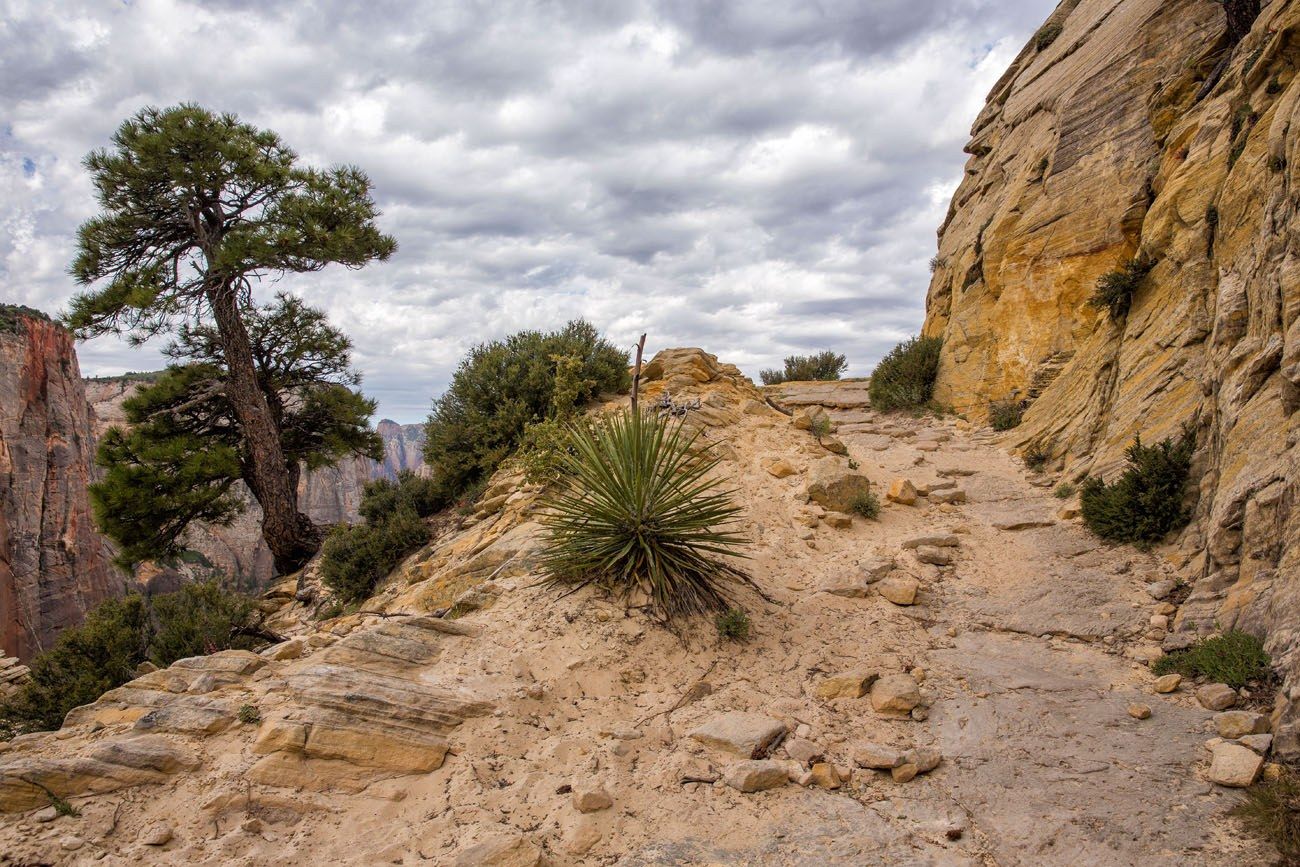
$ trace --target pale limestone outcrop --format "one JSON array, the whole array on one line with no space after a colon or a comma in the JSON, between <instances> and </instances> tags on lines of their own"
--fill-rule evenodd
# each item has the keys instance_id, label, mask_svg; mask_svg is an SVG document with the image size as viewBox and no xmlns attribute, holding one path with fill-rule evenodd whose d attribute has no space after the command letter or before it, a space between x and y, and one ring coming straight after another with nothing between
<instances>
[{"instance_id":1,"label":"pale limestone outcrop","mask_svg":"<svg viewBox=\"0 0 1300 867\"><path fill-rule=\"evenodd\" d=\"M1067 477L1114 473L1135 435L1154 442L1191 423L1199 435L1194 470L1199 486L1194 523L1184 534L1173 563L1195 587L1174 628L1190 632L1236 627L1267 636L1267 647L1288 675L1286 697L1300 685L1300 515L1295 508L1300 489L1297 411L1300 406L1300 204L1292 187L1300 170L1300 78L1300 3L1279 0L1266 4L1217 85L1201 100L1197 93L1226 46L1223 7L1199 0L1065 0L1050 17L1061 35L1041 51L1031 41L995 87L973 128L967 170L942 226L924 333L945 337L936 398L980 419L992 400L1023 400L1030 404L1021 426L1007 436L1014 447L1040 442ZM1136 257L1154 265L1118 323L1086 303L1099 276ZM1284 697L1278 749L1300 754L1300 712Z\"/></svg>"}]
</instances>

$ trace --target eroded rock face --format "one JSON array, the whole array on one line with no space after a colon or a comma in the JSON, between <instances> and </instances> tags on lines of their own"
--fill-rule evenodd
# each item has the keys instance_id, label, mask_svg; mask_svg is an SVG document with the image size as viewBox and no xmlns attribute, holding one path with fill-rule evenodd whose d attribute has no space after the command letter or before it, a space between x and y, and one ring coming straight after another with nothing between
<instances>
[{"instance_id":1,"label":"eroded rock face","mask_svg":"<svg viewBox=\"0 0 1300 867\"><path fill-rule=\"evenodd\" d=\"M89 412L71 335L60 326L36 316L18 316L12 328L0 331L0 649L24 661L51 644L62 629L80 623L86 611L101 601L124 590L124 583L110 566L110 551L94 527L87 488L94 444Z\"/></svg>"},{"instance_id":2,"label":"eroded rock face","mask_svg":"<svg viewBox=\"0 0 1300 867\"><path fill-rule=\"evenodd\" d=\"M1152 443L1192 423L1198 432L1196 521L1184 534L1177 564L1195 587L1172 629L1187 632L1236 627L1267 636L1267 648L1288 674L1287 695L1300 677L1300 512L1300 453L1296 413L1300 403L1300 223L1290 187L1300 168L1300 80L1295 79L1300 2L1269 2L1237 47L1219 84L1198 100L1202 84L1221 54L1226 23L1222 6L1208 2L1062 2L1050 19L1061 35L1041 50L1031 41L993 90L973 129L968 167L940 233L938 264L929 291L925 333L945 338L936 398L980 419L994 400L1028 400L1024 423L1007 437L1014 447L1039 439L1067 475L1113 474L1135 433ZM1099 277L1136 257L1153 265L1120 321L1086 304ZM1287 700L1277 745L1282 752L1300 754L1299 713Z\"/></svg>"}]
</instances>

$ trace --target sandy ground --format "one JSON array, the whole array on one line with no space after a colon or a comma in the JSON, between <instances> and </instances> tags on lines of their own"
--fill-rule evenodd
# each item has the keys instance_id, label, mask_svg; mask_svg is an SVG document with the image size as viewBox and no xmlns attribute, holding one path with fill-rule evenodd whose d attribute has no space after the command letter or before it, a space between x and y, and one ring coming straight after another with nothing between
<instances>
[{"instance_id":1,"label":"sandy ground","mask_svg":"<svg viewBox=\"0 0 1300 867\"><path fill-rule=\"evenodd\" d=\"M745 644L719 642L710 623L679 638L586 591L559 599L521 575L497 582L504 592L494 606L462 618L477 634L446 637L437 657L410 673L491 702L492 712L463 721L450 736L451 752L439 770L381 780L358 792L295 790L249 782L257 726L242 726L202 740L203 766L166 782L76 800L82 816L41 824L25 813L0 819L0 863L376 864L535 863L534 845L551 864L996 865L1265 864L1271 860L1222 814L1240 795L1202 781L1211 717L1185 692L1153 696L1148 667L1132 658L1156 604L1143 587L1164 574L1160 556L1100 544L1075 521L1059 521L1049 480L1034 479L986 433L963 431L955 420L881 417L852 406L832 411L851 456L882 493L894 477L922 485L954 480L967 493L965 504L886 505L878 521L855 518L849 528L806 527L805 473L777 480L761 466L764 459L781 456L802 470L827 452L776 413L746 415L709 433L732 444L737 458L722 465L737 487L754 545L749 569L771 602L747 590L740 599L753 618L754 636ZM684 779L724 771L737 760L706 749L686 733L727 711L751 711L780 720L847 772L857 742L934 746L944 754L940 767L907 783L860 767L838 790L791 784L755 794ZM813 690L826 675L857 670L889 674L919 670L926 708L917 719L877 715L868 697L819 700ZM858 561L888 555L922 581L918 604L900 608L876 594L850 599L817 591L825 580L856 573ZM901 544L919 535L957 534L956 562L943 568L919 563ZM614 806L584 815L567 790L603 785ZM464 851L479 841L523 841L500 860L470 860ZM273 674L247 688L270 709L284 681ZM173 833L166 846L144 846L141 835L161 822ZM71 733L41 750L75 750L81 734ZM1135 700L1151 705L1151 718L1135 720L1125 710Z\"/></svg>"}]
</instances>

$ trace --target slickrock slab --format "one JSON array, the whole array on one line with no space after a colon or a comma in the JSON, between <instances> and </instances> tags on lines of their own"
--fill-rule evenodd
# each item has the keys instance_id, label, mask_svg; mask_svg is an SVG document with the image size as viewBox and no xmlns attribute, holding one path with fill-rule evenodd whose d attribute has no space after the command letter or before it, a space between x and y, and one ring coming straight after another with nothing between
<instances>
[{"instance_id":1,"label":"slickrock slab","mask_svg":"<svg viewBox=\"0 0 1300 867\"><path fill-rule=\"evenodd\" d=\"M765 391L779 404L789 407L816 406L839 409L864 409L870 406L868 381L841 381L826 382L789 382L774 386L766 387Z\"/></svg>"},{"instance_id":2,"label":"slickrock slab","mask_svg":"<svg viewBox=\"0 0 1300 867\"><path fill-rule=\"evenodd\" d=\"M1052 526L1056 523L1052 519L1036 516L1019 515L1021 516L1010 516L993 522L992 526L998 530L1013 532Z\"/></svg>"},{"instance_id":3,"label":"slickrock slab","mask_svg":"<svg viewBox=\"0 0 1300 867\"><path fill-rule=\"evenodd\" d=\"M200 760L192 750L157 735L143 735L106 741L90 746L83 755L68 758L18 757L0 763L0 811L28 810L48 804L50 799L46 789L65 799L90 794L99 794L146 783L160 782L172 774L197 768Z\"/></svg>"},{"instance_id":4,"label":"slickrock slab","mask_svg":"<svg viewBox=\"0 0 1300 867\"><path fill-rule=\"evenodd\" d=\"M922 547L955 548L960 546L961 542L960 537L954 534L938 534L915 537L902 542L901 547L905 549L916 549Z\"/></svg>"},{"instance_id":5,"label":"slickrock slab","mask_svg":"<svg viewBox=\"0 0 1300 867\"><path fill-rule=\"evenodd\" d=\"M751 759L757 759L767 756L773 747L786 733L787 729L783 722L758 714L743 712L731 712L714 718L690 733L690 737L714 749Z\"/></svg>"}]
</instances>

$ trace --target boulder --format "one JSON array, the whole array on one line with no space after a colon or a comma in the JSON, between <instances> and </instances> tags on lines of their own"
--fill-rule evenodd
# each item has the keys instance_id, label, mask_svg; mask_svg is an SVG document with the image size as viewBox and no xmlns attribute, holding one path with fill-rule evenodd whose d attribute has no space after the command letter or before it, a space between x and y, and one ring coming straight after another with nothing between
<instances>
[{"instance_id":1,"label":"boulder","mask_svg":"<svg viewBox=\"0 0 1300 867\"><path fill-rule=\"evenodd\" d=\"M783 763L770 760L749 760L736 763L726 770L723 780L727 785L743 793L752 793L784 786L789 780L789 772Z\"/></svg>"},{"instance_id":2,"label":"boulder","mask_svg":"<svg viewBox=\"0 0 1300 867\"><path fill-rule=\"evenodd\" d=\"M920 584L916 578L906 573L895 571L875 585L878 593L884 598L894 604L902 606L909 606L915 603Z\"/></svg>"},{"instance_id":3,"label":"boulder","mask_svg":"<svg viewBox=\"0 0 1300 867\"><path fill-rule=\"evenodd\" d=\"M1264 762L1263 757L1247 747L1238 744L1225 742L1214 746L1211 765L1206 777L1212 782L1226 787L1243 788L1252 785L1258 777Z\"/></svg>"},{"instance_id":4,"label":"boulder","mask_svg":"<svg viewBox=\"0 0 1300 867\"><path fill-rule=\"evenodd\" d=\"M689 737L711 748L750 759L764 758L788 731L785 723L759 714L744 712L731 712L716 717L689 733Z\"/></svg>"},{"instance_id":5,"label":"boulder","mask_svg":"<svg viewBox=\"0 0 1300 867\"><path fill-rule=\"evenodd\" d=\"M910 674L889 674L877 679L872 686L870 694L872 706L876 712L889 715L906 715L922 701L917 683Z\"/></svg>"},{"instance_id":6,"label":"boulder","mask_svg":"<svg viewBox=\"0 0 1300 867\"><path fill-rule=\"evenodd\" d=\"M1227 739L1234 739L1249 735L1263 734L1269 731L1270 725L1269 717L1263 714L1240 710L1234 710L1217 713L1214 717L1214 723L1217 734L1221 737Z\"/></svg>"},{"instance_id":7,"label":"boulder","mask_svg":"<svg viewBox=\"0 0 1300 867\"><path fill-rule=\"evenodd\" d=\"M887 500L904 505L914 505L919 497L916 487L908 480L903 478L896 478L891 482L886 495Z\"/></svg>"},{"instance_id":8,"label":"boulder","mask_svg":"<svg viewBox=\"0 0 1300 867\"><path fill-rule=\"evenodd\" d=\"M1225 710L1235 705L1238 699L1236 691L1226 684L1216 683L1204 685L1198 688L1195 693L1196 699L1204 708L1214 711L1220 711Z\"/></svg>"},{"instance_id":9,"label":"boulder","mask_svg":"<svg viewBox=\"0 0 1300 867\"><path fill-rule=\"evenodd\" d=\"M839 698L857 698L865 695L878 676L875 672L861 671L854 671L829 676L821 680L814 689L815 696L824 700Z\"/></svg>"},{"instance_id":10,"label":"boulder","mask_svg":"<svg viewBox=\"0 0 1300 867\"><path fill-rule=\"evenodd\" d=\"M889 770L898 767L904 763L903 753L896 748L872 742L860 742L855 747L853 753L853 760L860 767L871 769Z\"/></svg>"},{"instance_id":11,"label":"boulder","mask_svg":"<svg viewBox=\"0 0 1300 867\"><path fill-rule=\"evenodd\" d=\"M1266 755L1272 747L1273 735L1267 733L1243 735L1238 741L1243 745L1261 755Z\"/></svg>"},{"instance_id":12,"label":"boulder","mask_svg":"<svg viewBox=\"0 0 1300 867\"><path fill-rule=\"evenodd\" d=\"M846 465L837 458L827 457L814 462L809 469L806 493L807 499L829 510L845 513L851 512L854 502L870 492L870 481L865 475L848 469Z\"/></svg>"}]
</instances>

